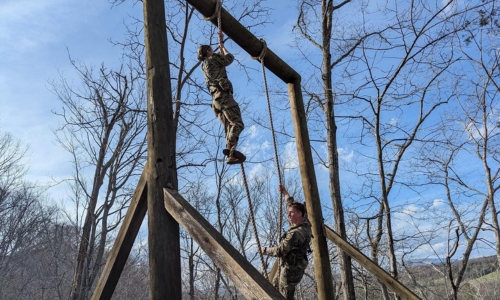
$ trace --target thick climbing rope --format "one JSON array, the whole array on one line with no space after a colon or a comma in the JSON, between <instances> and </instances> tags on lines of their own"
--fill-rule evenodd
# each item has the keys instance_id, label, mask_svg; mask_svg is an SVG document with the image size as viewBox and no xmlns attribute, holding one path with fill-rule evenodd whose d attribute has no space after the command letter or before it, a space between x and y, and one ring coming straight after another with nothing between
<instances>
[{"instance_id":1,"label":"thick climbing rope","mask_svg":"<svg viewBox=\"0 0 500 300\"><path fill-rule=\"evenodd\" d=\"M246 176L243 163L240 164L243 178L244 186L246 191L250 213L252 225L253 227L259 254L263 270L264 275L267 280L268 276L264 259L263 254L260 250L261 246L257 230L254 213L253 209L253 205L251 201L249 188L247 182Z\"/></svg>"},{"instance_id":2,"label":"thick climbing rope","mask_svg":"<svg viewBox=\"0 0 500 300\"><path fill-rule=\"evenodd\" d=\"M215 11L213 15L209 17L204 17L205 20L213 20L216 16L217 18L218 36L219 40L219 44L223 42L223 35L221 23L221 14L222 4L222 0L216 0L216 6Z\"/></svg>"},{"instance_id":3,"label":"thick climbing rope","mask_svg":"<svg viewBox=\"0 0 500 300\"><path fill-rule=\"evenodd\" d=\"M267 270L262 252L260 251L261 247L254 214L253 205L251 201L250 193L247 181L243 163L240 164L242 173L244 185L247 196L248 204L250 212L251 220L255 236L262 267L263 273L266 279L268 278ZM213 15L204 20L212 20L217 17L218 28L218 32L219 44L223 43L223 35L221 23L221 18L222 0L216 0L216 6L215 11Z\"/></svg>"},{"instance_id":4,"label":"thick climbing rope","mask_svg":"<svg viewBox=\"0 0 500 300\"><path fill-rule=\"evenodd\" d=\"M204 17L204 19L208 21L213 19L217 16L218 23L218 27L219 33L218 31L219 43L223 42L222 41L222 37L221 20L221 16L222 0L217 0L216 2L216 6L215 11L213 15L209 17ZM219 194L217 197L216 203L218 215L218 216L219 227L222 232L221 217L220 213L221 211Z\"/></svg>"},{"instance_id":5,"label":"thick climbing rope","mask_svg":"<svg viewBox=\"0 0 500 300\"><path fill-rule=\"evenodd\" d=\"M263 45L262 51L258 57L251 57L261 62L264 84L267 102L269 119L272 136L274 149L275 164L277 169L278 175L279 184L283 186L283 181L282 179L277 148L276 136L274 128L272 115L271 104L268 90L266 73L265 70L264 58L266 54L267 50L267 46L266 42L262 39L260 39ZM280 192L279 219L279 237L281 234L283 226L282 222L283 210L283 198Z\"/></svg>"},{"instance_id":6,"label":"thick climbing rope","mask_svg":"<svg viewBox=\"0 0 500 300\"><path fill-rule=\"evenodd\" d=\"M261 64L265 91L267 102L268 111L270 127L272 135L274 150L275 164L277 169L279 184L283 186L282 174L280 168L278 153L277 148L276 136L274 128L272 115L271 104L269 94L265 69L265 65L264 60L267 50L267 44L264 39L260 39L263 46L260 54L257 58L252 56L252 59L258 60ZM278 235L280 238L282 232L283 224L283 196L280 191L279 212L279 222ZM281 269L278 267L277 279L280 277ZM278 283L280 280L278 279Z\"/></svg>"}]
</instances>

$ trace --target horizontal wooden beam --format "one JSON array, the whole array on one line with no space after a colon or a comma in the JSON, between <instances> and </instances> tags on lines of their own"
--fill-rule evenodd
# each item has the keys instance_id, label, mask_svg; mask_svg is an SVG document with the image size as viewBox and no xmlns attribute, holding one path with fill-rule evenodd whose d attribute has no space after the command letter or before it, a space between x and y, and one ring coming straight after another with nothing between
<instances>
[{"instance_id":1,"label":"horizontal wooden beam","mask_svg":"<svg viewBox=\"0 0 500 300\"><path fill-rule=\"evenodd\" d=\"M221 27L223 32L251 56L254 57L259 57L264 46L264 43L254 35L237 20L223 8L221 10ZM266 68L286 83L290 83L300 79L300 75L279 57L268 47L264 59L264 64ZM197 10L206 18L210 17L214 14L216 7L216 2L209 0L187 0L187 2L193 6ZM215 18L210 21L217 27L218 22L217 18Z\"/></svg>"},{"instance_id":2,"label":"horizontal wooden beam","mask_svg":"<svg viewBox=\"0 0 500 300\"><path fill-rule=\"evenodd\" d=\"M98 300L111 299L119 279L135 241L138 232L141 226L147 211L147 182L144 170L140 179L122 225L98 282L91 299Z\"/></svg>"},{"instance_id":3,"label":"horizontal wooden beam","mask_svg":"<svg viewBox=\"0 0 500 300\"><path fill-rule=\"evenodd\" d=\"M381 282L399 296L404 299L416 300L420 298L416 295L409 289L393 277L369 258L345 240L332 229L328 226L324 225L326 237L329 239L343 250L350 256L354 259L362 266L366 269L373 275Z\"/></svg>"},{"instance_id":4,"label":"horizontal wooden beam","mask_svg":"<svg viewBox=\"0 0 500 300\"><path fill-rule=\"evenodd\" d=\"M224 272L246 299L254 299L259 300L270 299L285 299L271 283L260 273L200 214L175 190L168 189L164 189L165 201L165 208L170 214L188 233L198 244L219 268Z\"/></svg>"}]
</instances>

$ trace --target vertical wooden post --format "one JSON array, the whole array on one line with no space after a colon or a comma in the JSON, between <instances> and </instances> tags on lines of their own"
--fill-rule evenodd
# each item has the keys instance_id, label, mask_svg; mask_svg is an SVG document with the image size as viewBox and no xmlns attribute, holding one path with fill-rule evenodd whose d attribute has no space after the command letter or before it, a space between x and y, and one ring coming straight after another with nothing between
<instances>
[{"instance_id":1,"label":"vertical wooden post","mask_svg":"<svg viewBox=\"0 0 500 300\"><path fill-rule=\"evenodd\" d=\"M163 0L143 0L147 79L148 138L147 188L148 218L149 268L150 282L150 299L160 300L161 299L178 300L182 299L181 283L179 224L170 216L164 207L163 187L168 187L177 190L177 179L175 157L175 140L173 124L172 98L167 40L166 36L165 9Z\"/></svg>"},{"instance_id":2,"label":"vertical wooden post","mask_svg":"<svg viewBox=\"0 0 500 300\"><path fill-rule=\"evenodd\" d=\"M300 79L297 79L288 84L289 99L291 106L296 142L298 157L308 216L311 226L313 237L312 241L315 272L317 284L318 299L323 300L334 299L335 292L333 284L333 280L329 258L328 248L323 227L323 219L319 195L311 152L305 111L303 103Z\"/></svg>"}]
</instances>

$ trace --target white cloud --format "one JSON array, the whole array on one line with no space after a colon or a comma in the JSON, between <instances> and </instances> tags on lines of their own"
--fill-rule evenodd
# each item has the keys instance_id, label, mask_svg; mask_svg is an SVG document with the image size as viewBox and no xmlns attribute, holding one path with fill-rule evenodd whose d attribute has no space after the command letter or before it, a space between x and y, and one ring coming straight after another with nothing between
<instances>
[{"instance_id":1,"label":"white cloud","mask_svg":"<svg viewBox=\"0 0 500 300\"><path fill-rule=\"evenodd\" d=\"M250 138L256 138L258 136L259 132L258 127L254 124L253 124L247 129L250 134Z\"/></svg>"},{"instance_id":2,"label":"white cloud","mask_svg":"<svg viewBox=\"0 0 500 300\"><path fill-rule=\"evenodd\" d=\"M264 165L260 163L255 165L251 168L249 173L248 176L249 179L255 178L259 178L261 174L265 171Z\"/></svg>"},{"instance_id":3,"label":"white cloud","mask_svg":"<svg viewBox=\"0 0 500 300\"><path fill-rule=\"evenodd\" d=\"M396 126L398 123L398 119L394 117L392 118L391 118L388 124L392 126Z\"/></svg>"},{"instance_id":4,"label":"white cloud","mask_svg":"<svg viewBox=\"0 0 500 300\"><path fill-rule=\"evenodd\" d=\"M350 162L352 161L354 157L354 153L352 149L351 150L344 148L338 148L338 153L339 159L345 162Z\"/></svg>"},{"instance_id":5,"label":"white cloud","mask_svg":"<svg viewBox=\"0 0 500 300\"><path fill-rule=\"evenodd\" d=\"M285 171L288 170L293 170L298 168L299 167L298 158L295 142L290 142L285 145L285 150L283 159L284 163L283 167Z\"/></svg>"},{"instance_id":6,"label":"white cloud","mask_svg":"<svg viewBox=\"0 0 500 300\"><path fill-rule=\"evenodd\" d=\"M432 207L434 208L438 208L443 206L447 203L442 199L435 199L433 202Z\"/></svg>"},{"instance_id":7,"label":"white cloud","mask_svg":"<svg viewBox=\"0 0 500 300\"><path fill-rule=\"evenodd\" d=\"M446 15L442 17L444 17L448 16L452 14L458 9L459 3L462 1L455 0L457 1L454 1L445 8L443 12ZM449 0L441 0L442 6L443 7L444 7L448 4Z\"/></svg>"},{"instance_id":8,"label":"white cloud","mask_svg":"<svg viewBox=\"0 0 500 300\"><path fill-rule=\"evenodd\" d=\"M435 242L437 243L429 244L424 244L420 245L414 253L413 255L416 257L423 258L432 258L436 259L439 254L445 253L446 247L447 247L446 243L442 242Z\"/></svg>"},{"instance_id":9,"label":"white cloud","mask_svg":"<svg viewBox=\"0 0 500 300\"><path fill-rule=\"evenodd\" d=\"M238 145L238 150L243 153L247 156L247 160L251 159L253 160L258 159L262 159L263 153L267 150L273 148L270 142L266 140L264 141L261 140L260 135L254 135L252 131L249 138L240 138L240 141Z\"/></svg>"},{"instance_id":10,"label":"white cloud","mask_svg":"<svg viewBox=\"0 0 500 300\"><path fill-rule=\"evenodd\" d=\"M403 209L403 213L411 215L422 211L422 208L415 206L417 205L412 204L407 206Z\"/></svg>"}]
</instances>

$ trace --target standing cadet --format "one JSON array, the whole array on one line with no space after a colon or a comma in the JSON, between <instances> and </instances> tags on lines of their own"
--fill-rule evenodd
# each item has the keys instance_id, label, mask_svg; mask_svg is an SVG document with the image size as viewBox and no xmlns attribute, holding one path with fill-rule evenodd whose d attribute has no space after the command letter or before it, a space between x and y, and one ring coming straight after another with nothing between
<instances>
[{"instance_id":1,"label":"standing cadet","mask_svg":"<svg viewBox=\"0 0 500 300\"><path fill-rule=\"evenodd\" d=\"M202 61L202 69L208 89L212 97L212 107L216 115L223 125L225 129L226 139L226 148L223 152L228 156L227 163L232 164L241 163L247 158L241 153L235 150L238 142L239 136L244 127L239 106L233 97L233 89L232 84L227 77L226 66L230 65L234 60L234 56L225 49L224 44L221 42L219 43L220 53L214 53L212 49L209 45L203 45L198 48L198 60Z\"/></svg>"},{"instance_id":2,"label":"standing cadet","mask_svg":"<svg viewBox=\"0 0 500 300\"><path fill-rule=\"evenodd\" d=\"M273 282L274 286L278 288L280 292L286 299L293 300L296 286L302 278L308 263L307 254L309 247L311 236L311 226L305 217L305 208L304 204L297 202L291 197L283 186L279 184L278 189L285 197L288 208L288 219L291 226L281 240L278 246L274 247L261 247L261 253L269 255L279 257L280 261L280 274L279 278L274 278Z\"/></svg>"}]
</instances>

